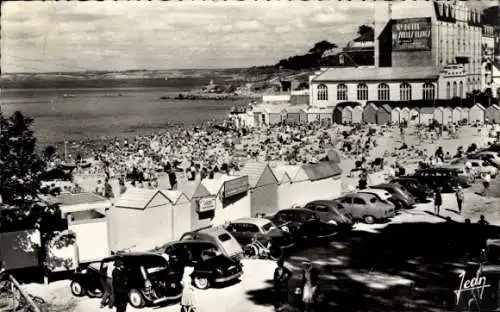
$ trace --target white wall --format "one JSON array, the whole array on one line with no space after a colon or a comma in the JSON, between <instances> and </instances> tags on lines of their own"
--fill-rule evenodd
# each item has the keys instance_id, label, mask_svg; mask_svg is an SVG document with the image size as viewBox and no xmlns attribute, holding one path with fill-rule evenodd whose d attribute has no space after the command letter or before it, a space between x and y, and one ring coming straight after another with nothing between
<instances>
[{"instance_id":1,"label":"white wall","mask_svg":"<svg viewBox=\"0 0 500 312\"><path fill-rule=\"evenodd\" d=\"M278 205L279 209L289 208L293 205L304 205L311 201L316 200L334 198L341 196L342 184L340 177L336 178L330 178L314 181L309 181L309 180L285 184L281 184L278 191Z\"/></svg>"},{"instance_id":2,"label":"white wall","mask_svg":"<svg viewBox=\"0 0 500 312\"><path fill-rule=\"evenodd\" d=\"M311 100L311 106L316 107L336 106L339 102L345 102L345 100L337 101L337 85L341 83L331 82L327 83L315 82L313 81L310 86ZM366 82L368 89L368 101L374 101L378 101L378 87L380 83L386 83L390 89L390 101L400 101L400 86L403 81L379 81L375 82ZM357 85L363 81L361 76L359 82L354 82L342 83L346 85L348 89L347 91L348 101L360 102L363 106L367 101L361 101L357 99ZM423 99L423 84L427 81L421 80L422 81L409 82L412 88L412 100L419 100ZM317 86L324 83L328 89L328 101L319 101L318 98ZM437 81L434 81L435 89L435 94L441 98L441 92L438 93L438 86Z\"/></svg>"},{"instance_id":3,"label":"white wall","mask_svg":"<svg viewBox=\"0 0 500 312\"><path fill-rule=\"evenodd\" d=\"M146 208L145 210L113 207L109 210L110 230L111 250L120 250L130 248L133 250L146 251L162 245L173 240L172 235L172 207L169 205L157 206L159 207Z\"/></svg>"},{"instance_id":4,"label":"white wall","mask_svg":"<svg viewBox=\"0 0 500 312\"><path fill-rule=\"evenodd\" d=\"M179 239L181 235L188 231L192 230L191 213L191 202L187 200L178 203L173 207L173 239Z\"/></svg>"},{"instance_id":5,"label":"white wall","mask_svg":"<svg viewBox=\"0 0 500 312\"><path fill-rule=\"evenodd\" d=\"M211 222L212 225L219 225L223 224L227 221L229 221L240 218L244 218L251 217L251 199L250 194L248 191L247 194L236 201L227 206L223 207L222 199L219 195L216 200L216 207L213 220Z\"/></svg>"},{"instance_id":6,"label":"white wall","mask_svg":"<svg viewBox=\"0 0 500 312\"><path fill-rule=\"evenodd\" d=\"M281 94L279 95L263 95L263 102L267 103L278 102L278 103L285 102L289 102L291 97L291 95L289 94Z\"/></svg>"},{"instance_id":7,"label":"white wall","mask_svg":"<svg viewBox=\"0 0 500 312\"><path fill-rule=\"evenodd\" d=\"M76 234L76 241L78 249L78 254L79 262L82 263L88 262L105 257L110 256L110 250L107 218L99 219L95 221L81 223L71 223L68 228Z\"/></svg>"}]
</instances>

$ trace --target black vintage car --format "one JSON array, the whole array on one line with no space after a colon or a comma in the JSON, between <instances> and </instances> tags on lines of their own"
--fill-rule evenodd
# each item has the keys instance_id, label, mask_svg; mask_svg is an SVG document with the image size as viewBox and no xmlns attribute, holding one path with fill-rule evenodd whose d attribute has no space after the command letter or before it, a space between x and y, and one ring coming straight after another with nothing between
<instances>
[{"instance_id":1,"label":"black vintage car","mask_svg":"<svg viewBox=\"0 0 500 312\"><path fill-rule=\"evenodd\" d=\"M312 239L326 239L335 236L340 231L337 225L321 221L320 216L315 212L311 210L302 208L292 208L290 209L284 209L278 212L273 216L269 218L276 226L284 231L291 233L294 238L298 243L308 241Z\"/></svg>"},{"instance_id":2,"label":"black vintage car","mask_svg":"<svg viewBox=\"0 0 500 312\"><path fill-rule=\"evenodd\" d=\"M390 181L390 183L397 183L405 187L414 197L418 202L423 203L427 202L427 198L432 198L434 194L433 190L426 185L418 181L418 179L409 177L399 177Z\"/></svg>"},{"instance_id":3,"label":"black vintage car","mask_svg":"<svg viewBox=\"0 0 500 312\"><path fill-rule=\"evenodd\" d=\"M183 288L181 284L183 272L170 265L165 258L160 255L153 253L127 253L121 255L128 283L128 287L129 303L136 308L141 308L147 305L156 305L164 302L177 300L181 298ZM115 261L117 256L113 256L94 262L90 263L84 267L80 267L72 276L70 286L72 294L76 296L98 296L103 294L101 280L106 277L106 271L108 266Z\"/></svg>"},{"instance_id":4,"label":"black vintage car","mask_svg":"<svg viewBox=\"0 0 500 312\"><path fill-rule=\"evenodd\" d=\"M200 289L208 289L210 285L218 283L220 284L238 280L243 273L242 266L240 262L223 255L213 243L209 242L192 240L169 243L166 247L164 253L169 256L171 264L181 270L186 266L194 266L194 271L192 275L193 284Z\"/></svg>"},{"instance_id":5,"label":"black vintage car","mask_svg":"<svg viewBox=\"0 0 500 312\"><path fill-rule=\"evenodd\" d=\"M253 240L257 240L265 245L271 245L276 248L287 249L294 246L294 240L291 234L276 227L270 220L263 218L240 218L230 222L230 223L226 228L237 241L244 247L253 242Z\"/></svg>"},{"instance_id":6,"label":"black vintage car","mask_svg":"<svg viewBox=\"0 0 500 312\"><path fill-rule=\"evenodd\" d=\"M411 177L417 179L420 183L424 184L433 190L439 187L443 193L453 193L460 184L459 176L458 170L453 168L435 167L431 167L433 168L417 169Z\"/></svg>"}]
</instances>

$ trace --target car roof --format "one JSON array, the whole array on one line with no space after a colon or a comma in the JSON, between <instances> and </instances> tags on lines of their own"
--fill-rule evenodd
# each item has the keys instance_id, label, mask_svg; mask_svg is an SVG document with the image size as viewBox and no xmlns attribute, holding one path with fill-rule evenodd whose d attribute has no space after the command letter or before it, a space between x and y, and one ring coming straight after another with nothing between
<instances>
[{"instance_id":1,"label":"car roof","mask_svg":"<svg viewBox=\"0 0 500 312\"><path fill-rule=\"evenodd\" d=\"M398 177L391 180L394 181L409 181L418 182L418 179L411 177Z\"/></svg>"},{"instance_id":2,"label":"car roof","mask_svg":"<svg viewBox=\"0 0 500 312\"><path fill-rule=\"evenodd\" d=\"M381 189L392 188L397 188L401 185L394 183L381 183L383 184L380 184L376 185L370 187L372 188L377 188Z\"/></svg>"},{"instance_id":3,"label":"car roof","mask_svg":"<svg viewBox=\"0 0 500 312\"><path fill-rule=\"evenodd\" d=\"M310 204L321 204L330 205L334 203L334 200L316 200L309 202L305 205Z\"/></svg>"},{"instance_id":4,"label":"car roof","mask_svg":"<svg viewBox=\"0 0 500 312\"><path fill-rule=\"evenodd\" d=\"M350 193L340 197L355 197L367 199L365 198L371 198L376 197L376 195L369 193Z\"/></svg>"},{"instance_id":5,"label":"car roof","mask_svg":"<svg viewBox=\"0 0 500 312\"><path fill-rule=\"evenodd\" d=\"M215 246L215 245L213 242L200 240L196 240L188 239L190 240L178 241L172 242L165 245L165 248L170 246L174 246L180 244L187 244L191 245L202 244L209 244Z\"/></svg>"},{"instance_id":6,"label":"car roof","mask_svg":"<svg viewBox=\"0 0 500 312\"><path fill-rule=\"evenodd\" d=\"M270 223L270 220L263 218L241 218L233 220L229 223L235 224L233 223L239 224L243 223L247 223L256 225L260 227L269 223Z\"/></svg>"},{"instance_id":7,"label":"car roof","mask_svg":"<svg viewBox=\"0 0 500 312\"><path fill-rule=\"evenodd\" d=\"M366 189L360 190L359 189L358 193L370 193L379 194L384 193L385 196L385 193L389 193L384 189L383 189L371 188L371 187Z\"/></svg>"},{"instance_id":8,"label":"car roof","mask_svg":"<svg viewBox=\"0 0 500 312\"><path fill-rule=\"evenodd\" d=\"M311 213L312 211L308 209L297 207L298 208L293 208L283 209L277 212L277 213L286 212L293 212L291 213L300 212L304 212Z\"/></svg>"},{"instance_id":9,"label":"car roof","mask_svg":"<svg viewBox=\"0 0 500 312\"><path fill-rule=\"evenodd\" d=\"M134 259L142 257L162 257L156 253L152 252L127 252L129 253L116 254L109 257L104 258L100 261L112 261L118 258L121 258L125 260L128 259Z\"/></svg>"},{"instance_id":10,"label":"car roof","mask_svg":"<svg viewBox=\"0 0 500 312\"><path fill-rule=\"evenodd\" d=\"M213 236L211 235L217 236L221 234L228 233L226 229L225 229L221 226L213 226L215 227L205 228L200 230L195 233L210 235Z\"/></svg>"}]
</instances>

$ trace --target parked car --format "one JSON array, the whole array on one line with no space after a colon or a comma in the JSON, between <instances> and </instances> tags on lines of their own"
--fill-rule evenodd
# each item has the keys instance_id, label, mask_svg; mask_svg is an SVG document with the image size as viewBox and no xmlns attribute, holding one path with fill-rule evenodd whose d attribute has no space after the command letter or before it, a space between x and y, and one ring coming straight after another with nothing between
<instances>
[{"instance_id":1,"label":"parked car","mask_svg":"<svg viewBox=\"0 0 500 312\"><path fill-rule=\"evenodd\" d=\"M461 158L463 159L458 159L451 162L450 165L454 166L458 166L462 168L466 168L466 163L470 163L473 172L476 177L481 177L488 174L493 178L498 174L498 169L492 165L489 161L485 160L477 159Z\"/></svg>"},{"instance_id":2,"label":"parked car","mask_svg":"<svg viewBox=\"0 0 500 312\"><path fill-rule=\"evenodd\" d=\"M476 159L488 161L491 165L495 166L497 169L500 168L500 157L497 152L489 151L480 151L482 152L475 153L467 156L467 158L472 159Z\"/></svg>"},{"instance_id":3,"label":"parked car","mask_svg":"<svg viewBox=\"0 0 500 312\"><path fill-rule=\"evenodd\" d=\"M378 189L386 191L391 194L395 202L402 207L407 209L414 208L416 204L415 200L409 191L405 189L402 185L394 183L385 183L371 186L369 187L373 189Z\"/></svg>"},{"instance_id":4,"label":"parked car","mask_svg":"<svg viewBox=\"0 0 500 312\"><path fill-rule=\"evenodd\" d=\"M381 200L375 195L367 193L352 193L343 196L335 200L341 204L353 217L354 219L363 220L366 224L371 224L378 220L385 220L395 216L395 205L389 202L383 201Z\"/></svg>"},{"instance_id":5,"label":"parked car","mask_svg":"<svg viewBox=\"0 0 500 312\"><path fill-rule=\"evenodd\" d=\"M427 198L432 198L434 194L433 190L424 184L420 183L417 179L413 178L405 177L397 177L399 178L392 179L389 183L397 183L405 187L416 200L418 202L427 202Z\"/></svg>"},{"instance_id":6,"label":"parked car","mask_svg":"<svg viewBox=\"0 0 500 312\"><path fill-rule=\"evenodd\" d=\"M226 256L221 253L216 245L210 242L192 240L194 241L185 240L168 244L165 248L164 253L168 255L172 264L183 270L185 266L193 266L194 268L192 275L193 284L200 289L208 289L210 285L224 283L237 280L243 273L242 266L240 262Z\"/></svg>"},{"instance_id":7,"label":"parked car","mask_svg":"<svg viewBox=\"0 0 500 312\"><path fill-rule=\"evenodd\" d=\"M305 208L291 208L281 210L274 215L275 216L268 217L275 225L284 231L290 232L297 242L303 242L312 239L323 239L333 237L338 233L339 229L337 225L326 222L322 222L318 213Z\"/></svg>"},{"instance_id":8,"label":"parked car","mask_svg":"<svg viewBox=\"0 0 500 312\"><path fill-rule=\"evenodd\" d=\"M434 190L438 187L441 188L441 192L445 193L449 193L454 192L457 187L461 184L458 175L458 171L456 168L436 167L431 167L433 168L417 169L413 175L409 176L416 179L423 184Z\"/></svg>"},{"instance_id":9,"label":"parked car","mask_svg":"<svg viewBox=\"0 0 500 312\"><path fill-rule=\"evenodd\" d=\"M153 253L129 253L120 255L123 262L128 282L127 285L128 289L129 303L136 308L141 308L147 305L154 305L171 300L176 300L180 299L183 287L181 283L183 272L175 267L170 265L165 258L160 255ZM71 277L70 289L73 295L77 296L92 295L98 293L103 293L101 279L106 277L106 270L108 265L116 260L117 256L112 256L88 264L84 267L80 267Z\"/></svg>"},{"instance_id":10,"label":"parked car","mask_svg":"<svg viewBox=\"0 0 500 312\"><path fill-rule=\"evenodd\" d=\"M400 201L396 198L391 195L388 191L381 189L370 188L372 187L365 189L361 190L358 190L358 193L365 193L372 194L378 197L380 200L389 202L394 204L396 209L399 209L406 208L405 204Z\"/></svg>"},{"instance_id":11,"label":"parked car","mask_svg":"<svg viewBox=\"0 0 500 312\"><path fill-rule=\"evenodd\" d=\"M276 227L269 219L263 218L241 218L231 221L230 223L226 228L227 231L231 233L234 238L243 246L250 244L255 240L256 240L265 245L271 244L271 245L285 249L292 247L294 244L294 239L291 234Z\"/></svg>"},{"instance_id":12,"label":"parked car","mask_svg":"<svg viewBox=\"0 0 500 312\"><path fill-rule=\"evenodd\" d=\"M220 226L214 227L208 227L185 233L181 236L180 241L193 240L198 240L212 242L217 246L219 251L228 257L233 258L239 260L243 257L243 250L238 242L224 227Z\"/></svg>"},{"instance_id":13,"label":"parked car","mask_svg":"<svg viewBox=\"0 0 500 312\"><path fill-rule=\"evenodd\" d=\"M465 163L456 163L452 164L446 164L441 166L441 168L452 170L456 172L457 179L460 186L467 188L474 184L476 180L476 171L472 169L473 168L469 169L465 166Z\"/></svg>"},{"instance_id":14,"label":"parked car","mask_svg":"<svg viewBox=\"0 0 500 312\"><path fill-rule=\"evenodd\" d=\"M303 208L313 211L317 214L322 222L334 224L339 227L339 231L343 232L350 231L352 228L354 223L352 215L339 203L333 200L318 200L307 203Z\"/></svg>"}]
</instances>

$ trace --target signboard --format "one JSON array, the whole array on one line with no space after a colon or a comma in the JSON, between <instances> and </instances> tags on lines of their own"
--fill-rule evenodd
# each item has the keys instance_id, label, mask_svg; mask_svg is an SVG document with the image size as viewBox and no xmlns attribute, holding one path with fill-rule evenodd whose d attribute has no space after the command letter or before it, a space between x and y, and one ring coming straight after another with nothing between
<instances>
[{"instance_id":1,"label":"signboard","mask_svg":"<svg viewBox=\"0 0 500 312\"><path fill-rule=\"evenodd\" d=\"M228 181L224 182L224 198L228 198L248 191L249 189L249 181L248 176L244 176Z\"/></svg>"},{"instance_id":2,"label":"signboard","mask_svg":"<svg viewBox=\"0 0 500 312\"><path fill-rule=\"evenodd\" d=\"M399 19L393 21L392 30L392 51L398 51L431 50L432 45L431 36L431 31L432 27L431 18L411 18L407 19Z\"/></svg>"},{"instance_id":3,"label":"signboard","mask_svg":"<svg viewBox=\"0 0 500 312\"><path fill-rule=\"evenodd\" d=\"M198 212L202 212L211 211L216 209L216 198L215 196L212 196L208 197L204 197L199 199L198 202Z\"/></svg>"}]
</instances>

